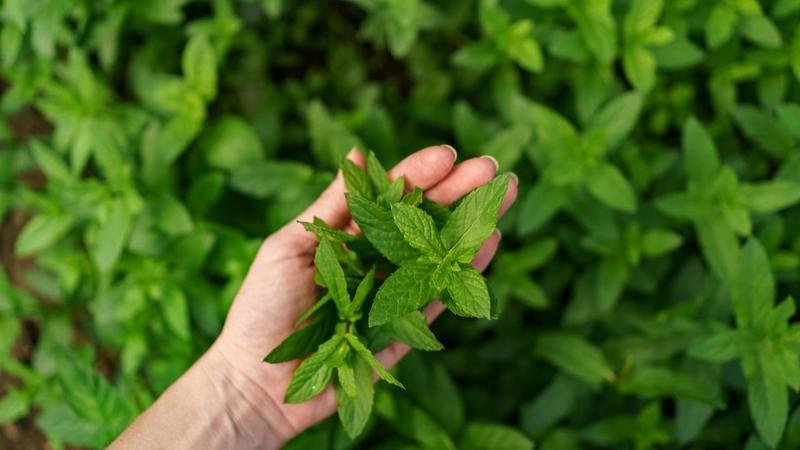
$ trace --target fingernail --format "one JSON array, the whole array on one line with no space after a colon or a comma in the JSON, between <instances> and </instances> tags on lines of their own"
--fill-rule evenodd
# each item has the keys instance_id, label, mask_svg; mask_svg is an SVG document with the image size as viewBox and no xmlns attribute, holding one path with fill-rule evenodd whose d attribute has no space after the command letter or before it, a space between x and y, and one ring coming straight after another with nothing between
<instances>
[{"instance_id":1,"label":"fingernail","mask_svg":"<svg viewBox=\"0 0 800 450\"><path fill-rule=\"evenodd\" d=\"M499 239L502 239L502 231L499 229L495 229L495 230L497 234Z\"/></svg>"},{"instance_id":2,"label":"fingernail","mask_svg":"<svg viewBox=\"0 0 800 450\"><path fill-rule=\"evenodd\" d=\"M441 144L440 146L448 149L452 152L454 161L457 159L458 155L458 154L455 148L450 145L446 144Z\"/></svg>"},{"instance_id":3,"label":"fingernail","mask_svg":"<svg viewBox=\"0 0 800 450\"><path fill-rule=\"evenodd\" d=\"M499 164L497 160L497 159L490 155L484 155L480 157L483 158L490 160L494 165L495 166L495 170L499 170Z\"/></svg>"},{"instance_id":4,"label":"fingernail","mask_svg":"<svg viewBox=\"0 0 800 450\"><path fill-rule=\"evenodd\" d=\"M509 176L514 179L515 182L518 186L519 184L519 178L517 174L513 172L509 172Z\"/></svg>"},{"instance_id":5,"label":"fingernail","mask_svg":"<svg viewBox=\"0 0 800 450\"><path fill-rule=\"evenodd\" d=\"M353 160L352 159L356 154L360 153L360 150L356 147L354 147L350 149L351 150L347 153L346 158L349 159Z\"/></svg>"}]
</instances>

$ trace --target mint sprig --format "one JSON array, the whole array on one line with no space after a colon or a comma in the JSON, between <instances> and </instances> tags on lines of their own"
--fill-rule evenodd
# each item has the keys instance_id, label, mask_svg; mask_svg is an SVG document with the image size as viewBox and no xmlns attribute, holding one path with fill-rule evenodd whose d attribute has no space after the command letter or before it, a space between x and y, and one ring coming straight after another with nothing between
<instances>
[{"instance_id":1,"label":"mint sprig","mask_svg":"<svg viewBox=\"0 0 800 450\"><path fill-rule=\"evenodd\" d=\"M284 398L287 403L304 402L319 394L332 380L337 400L340 420L351 438L360 434L371 414L374 394L373 371L383 380L398 387L404 387L373 355L388 342L401 341L419 350L436 351L444 348L428 326L426 318L420 310L433 298L440 298L454 314L465 317L490 318L493 310L492 299L486 281L481 274L469 265L481 246L495 229L498 214L509 183L508 175L500 176L462 198L454 209L424 199L421 188L406 189L403 177L392 181L374 154L369 152L366 171L347 159L340 165L348 192L346 197L352 216L363 233L363 238L332 228L319 218L302 225L319 239L314 260L317 271L315 281L323 290L318 300L297 319L298 325L309 322L288 337L264 359L269 363L278 363L308 356L295 371ZM369 311L368 321L363 321L364 309Z\"/></svg>"}]
</instances>

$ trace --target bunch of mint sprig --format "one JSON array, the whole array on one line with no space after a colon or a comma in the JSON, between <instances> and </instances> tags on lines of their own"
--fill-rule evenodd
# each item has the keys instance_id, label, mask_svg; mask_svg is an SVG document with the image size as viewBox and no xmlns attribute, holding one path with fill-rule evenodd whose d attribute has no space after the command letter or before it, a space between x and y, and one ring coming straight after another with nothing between
<instances>
[{"instance_id":1,"label":"bunch of mint sprig","mask_svg":"<svg viewBox=\"0 0 800 450\"><path fill-rule=\"evenodd\" d=\"M434 351L444 348L429 328L422 310L433 298L439 298L455 315L476 318L495 318L497 305L483 276L469 264L496 226L498 213L509 184L509 175L501 175L469 193L449 207L427 200L418 186L407 192L403 176L392 181L374 153L369 152L365 171L346 158L341 165L347 190L346 199L352 216L363 235L358 236L332 228L319 218L302 225L319 239L314 261L316 268L315 283L322 287L322 296L295 321L298 328L266 357L267 363L279 363L307 357L297 368L286 391L284 402L300 403L319 395L331 381L334 385L339 417L346 432L353 438L361 433L370 416L374 397L373 369L382 380L402 388L402 384L376 358L374 354L397 340L419 350ZM368 309L368 321L361 320Z\"/></svg>"}]
</instances>

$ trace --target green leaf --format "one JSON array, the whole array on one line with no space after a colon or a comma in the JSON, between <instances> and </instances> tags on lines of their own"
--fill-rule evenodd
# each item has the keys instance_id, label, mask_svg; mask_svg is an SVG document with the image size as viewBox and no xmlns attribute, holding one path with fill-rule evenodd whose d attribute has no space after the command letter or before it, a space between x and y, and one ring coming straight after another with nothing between
<instances>
[{"instance_id":1,"label":"green leaf","mask_svg":"<svg viewBox=\"0 0 800 450\"><path fill-rule=\"evenodd\" d=\"M338 413L339 418L347 434L353 439L359 435L363 430L370 417L372 409L374 396L374 389L372 377L372 372L369 365L363 359L355 358L353 362L354 386L354 395L348 395L341 386L336 386L335 393L337 399Z\"/></svg>"},{"instance_id":2,"label":"green leaf","mask_svg":"<svg viewBox=\"0 0 800 450\"><path fill-rule=\"evenodd\" d=\"M704 60L705 56L704 52L688 38L680 35L673 38L670 42L663 45L655 46L649 49L655 58L658 68L662 70L678 70L687 69L699 64Z\"/></svg>"},{"instance_id":3,"label":"green leaf","mask_svg":"<svg viewBox=\"0 0 800 450\"><path fill-rule=\"evenodd\" d=\"M184 51L182 58L182 67L185 78L188 84L196 90L206 101L210 101L216 97L217 87L217 74L216 70L217 64L214 49L205 34L199 33L191 37Z\"/></svg>"},{"instance_id":4,"label":"green leaf","mask_svg":"<svg viewBox=\"0 0 800 450\"><path fill-rule=\"evenodd\" d=\"M333 333L336 320L336 315L327 310L319 313L313 322L306 326L294 332L286 338L266 356L265 361L274 364L289 361L306 356L311 353L329 337Z\"/></svg>"},{"instance_id":5,"label":"green leaf","mask_svg":"<svg viewBox=\"0 0 800 450\"><path fill-rule=\"evenodd\" d=\"M451 281L447 287L447 295L442 300L451 312L462 317L491 318L491 302L488 288L484 279L478 271L470 267L464 267L460 271L455 273Z\"/></svg>"},{"instance_id":6,"label":"green leaf","mask_svg":"<svg viewBox=\"0 0 800 450\"><path fill-rule=\"evenodd\" d=\"M169 329L179 338L183 340L189 340L191 336L191 332L189 320L189 311L187 298L183 291L176 285L167 285L164 289L163 293L159 300L164 319Z\"/></svg>"},{"instance_id":7,"label":"green leaf","mask_svg":"<svg viewBox=\"0 0 800 450\"><path fill-rule=\"evenodd\" d=\"M488 41L477 41L477 42L469 44L458 49L452 56L452 62L457 66L475 70L483 70L490 67L495 64L499 56L498 50Z\"/></svg>"},{"instance_id":8,"label":"green leaf","mask_svg":"<svg viewBox=\"0 0 800 450\"><path fill-rule=\"evenodd\" d=\"M68 184L74 181L74 178L64 161L56 154L38 140L32 139L29 143L32 155L37 165L47 177L49 181L53 181Z\"/></svg>"},{"instance_id":9,"label":"green leaf","mask_svg":"<svg viewBox=\"0 0 800 450\"><path fill-rule=\"evenodd\" d=\"M202 137L200 141L207 163L212 167L225 170L233 170L245 166L261 163L265 158L263 146L258 135L248 122L238 116L226 115L215 121Z\"/></svg>"},{"instance_id":10,"label":"green leaf","mask_svg":"<svg viewBox=\"0 0 800 450\"><path fill-rule=\"evenodd\" d=\"M769 48L779 48L782 44L782 40L780 32L773 22L766 15L751 14L740 16L739 28L742 35L754 43Z\"/></svg>"},{"instance_id":11,"label":"green leaf","mask_svg":"<svg viewBox=\"0 0 800 450\"><path fill-rule=\"evenodd\" d=\"M27 415L31 405L31 399L29 393L22 389L6 388L8 389L0 401L0 424L4 425L15 421Z\"/></svg>"},{"instance_id":12,"label":"green leaf","mask_svg":"<svg viewBox=\"0 0 800 450\"><path fill-rule=\"evenodd\" d=\"M331 243L328 239L324 239L320 241L316 251L314 261L317 269L336 306L340 316L345 317L351 312L351 300L348 292L347 283L343 270L337 258L333 245L340 245Z\"/></svg>"},{"instance_id":13,"label":"green leaf","mask_svg":"<svg viewBox=\"0 0 800 450\"><path fill-rule=\"evenodd\" d=\"M490 182L476 189L463 198L441 229L441 239L453 259L465 263L469 263L476 253L493 231L496 225L498 213L508 188L510 177L506 175L502 175L495 178Z\"/></svg>"},{"instance_id":14,"label":"green leaf","mask_svg":"<svg viewBox=\"0 0 800 450\"><path fill-rule=\"evenodd\" d=\"M371 327L384 324L419 309L429 302L434 293L430 285L430 276L436 266L431 263L423 261L415 261L402 266L390 275L377 291L369 316L369 326Z\"/></svg>"},{"instance_id":15,"label":"green leaf","mask_svg":"<svg viewBox=\"0 0 800 450\"><path fill-rule=\"evenodd\" d=\"M776 157L782 157L793 147L793 139L790 131L773 117L769 114L753 106L741 105L733 109L733 116L737 124L748 138L756 144L769 155Z\"/></svg>"},{"instance_id":16,"label":"green leaf","mask_svg":"<svg viewBox=\"0 0 800 450\"><path fill-rule=\"evenodd\" d=\"M288 161L271 160L269 161L256 162L234 167L230 174L230 184L233 189L239 192L259 199L276 198L281 198L287 193L295 190L312 182L314 171L309 165Z\"/></svg>"},{"instance_id":17,"label":"green leaf","mask_svg":"<svg viewBox=\"0 0 800 450\"><path fill-rule=\"evenodd\" d=\"M766 254L760 242L752 237L743 248L736 269L735 276L731 282L730 291L731 299L738 324L742 327L758 327L765 326L768 315L772 307L774 296L774 282L771 268Z\"/></svg>"},{"instance_id":18,"label":"green leaf","mask_svg":"<svg viewBox=\"0 0 800 450\"><path fill-rule=\"evenodd\" d=\"M126 427L135 416L135 410L105 378L90 364L73 353L66 353L63 349L57 360L58 367L57 379L62 390L63 397L77 416L89 423L101 425L106 439L110 441Z\"/></svg>"},{"instance_id":19,"label":"green leaf","mask_svg":"<svg viewBox=\"0 0 800 450\"><path fill-rule=\"evenodd\" d=\"M711 181L716 175L720 165L716 148L713 141L701 124L694 117L690 117L684 124L682 135L682 146L684 154L684 169L689 179L694 182L699 186L708 186Z\"/></svg>"},{"instance_id":20,"label":"green leaf","mask_svg":"<svg viewBox=\"0 0 800 450\"><path fill-rule=\"evenodd\" d=\"M356 384L354 370L349 361L336 367L338 386L344 391L346 395L351 397L356 395Z\"/></svg>"},{"instance_id":21,"label":"green leaf","mask_svg":"<svg viewBox=\"0 0 800 450\"><path fill-rule=\"evenodd\" d=\"M52 215L40 214L29 221L22 230L15 244L15 252L17 256L22 257L31 256L44 250L54 245L68 234L75 223L74 218L62 214L58 215Z\"/></svg>"},{"instance_id":22,"label":"green leaf","mask_svg":"<svg viewBox=\"0 0 800 450\"><path fill-rule=\"evenodd\" d=\"M583 338L577 335L560 332L552 332L540 336L535 345L535 352L543 358L566 373L596 388L604 382L611 382L616 378L614 374L601 351Z\"/></svg>"},{"instance_id":23,"label":"green leaf","mask_svg":"<svg viewBox=\"0 0 800 450\"><path fill-rule=\"evenodd\" d=\"M373 267L358 284L351 307L352 312L357 313L360 311L361 307L366 299L368 294L372 291L374 285L375 273L375 268Z\"/></svg>"},{"instance_id":24,"label":"green leaf","mask_svg":"<svg viewBox=\"0 0 800 450\"><path fill-rule=\"evenodd\" d=\"M462 435L458 448L461 450L533 450L534 444L527 437L518 431L510 427L497 424L491 424L473 423L468 425Z\"/></svg>"},{"instance_id":25,"label":"green leaf","mask_svg":"<svg viewBox=\"0 0 800 450\"><path fill-rule=\"evenodd\" d=\"M670 216L683 219L696 220L702 219L710 214L710 205L708 201L701 197L692 193L680 192L663 196L656 199L655 204L656 208Z\"/></svg>"},{"instance_id":26,"label":"green leaf","mask_svg":"<svg viewBox=\"0 0 800 450\"><path fill-rule=\"evenodd\" d=\"M747 330L734 329L720 332L690 347L688 354L695 358L715 363L723 363L733 359L738 358L754 349L758 343L756 336L751 332Z\"/></svg>"},{"instance_id":27,"label":"green leaf","mask_svg":"<svg viewBox=\"0 0 800 450\"><path fill-rule=\"evenodd\" d=\"M777 107L778 116L781 121L792 133L796 139L800 139L800 104L786 103L787 104L782 104Z\"/></svg>"},{"instance_id":28,"label":"green leaf","mask_svg":"<svg viewBox=\"0 0 800 450\"><path fill-rule=\"evenodd\" d=\"M433 220L428 214L419 208L401 203L396 203L391 206L392 215L395 223L408 244L422 252L423 254L436 257L443 257L445 253L445 249L439 236L439 233Z\"/></svg>"},{"instance_id":29,"label":"green leaf","mask_svg":"<svg viewBox=\"0 0 800 450\"><path fill-rule=\"evenodd\" d=\"M413 348L428 351L438 351L444 348L431 331L424 315L420 311L415 311L393 320L384 325L386 333L392 338L398 340L407 344Z\"/></svg>"},{"instance_id":30,"label":"green leaf","mask_svg":"<svg viewBox=\"0 0 800 450\"><path fill-rule=\"evenodd\" d=\"M595 197L602 202L611 207L626 212L632 212L636 210L636 203L635 192L622 173L612 164L604 163L594 168L592 175L586 179L586 186L588 191Z\"/></svg>"},{"instance_id":31,"label":"green leaf","mask_svg":"<svg viewBox=\"0 0 800 450\"><path fill-rule=\"evenodd\" d=\"M793 205L800 201L800 183L786 180L775 180L756 184L745 184L740 189L740 193L744 204L750 211L763 214L775 212Z\"/></svg>"},{"instance_id":32,"label":"green leaf","mask_svg":"<svg viewBox=\"0 0 800 450\"><path fill-rule=\"evenodd\" d=\"M632 131L638 121L641 111L643 103L643 99L641 94L637 92L627 92L616 97L603 106L591 119L588 129L603 131L605 138L607 149L614 149L624 141Z\"/></svg>"},{"instance_id":33,"label":"green leaf","mask_svg":"<svg viewBox=\"0 0 800 450\"><path fill-rule=\"evenodd\" d=\"M642 238L642 251L645 255L653 257L662 255L668 253L681 245L683 241L682 236L674 232L667 230L652 229L645 232Z\"/></svg>"},{"instance_id":34,"label":"green leaf","mask_svg":"<svg viewBox=\"0 0 800 450\"><path fill-rule=\"evenodd\" d=\"M376 203L362 197L347 195L347 202L352 216L364 235L375 248L391 262L397 265L415 258L419 256L419 252L408 244L395 224L390 210L383 208Z\"/></svg>"},{"instance_id":35,"label":"green leaf","mask_svg":"<svg viewBox=\"0 0 800 450\"><path fill-rule=\"evenodd\" d=\"M92 248L95 263L101 272L107 272L114 268L127 243L128 238L132 223L132 219L124 200L118 199L110 202L107 212L107 216L98 229Z\"/></svg>"},{"instance_id":36,"label":"green leaf","mask_svg":"<svg viewBox=\"0 0 800 450\"><path fill-rule=\"evenodd\" d=\"M367 157L367 174L376 193L383 194L389 190L390 184L388 174L378 159L374 152L370 151Z\"/></svg>"},{"instance_id":37,"label":"green leaf","mask_svg":"<svg viewBox=\"0 0 800 450\"><path fill-rule=\"evenodd\" d=\"M722 280L730 280L734 275L739 255L739 246L738 241L732 229L722 217L713 216L694 223L701 248L706 259L711 269L718 278Z\"/></svg>"},{"instance_id":38,"label":"green leaf","mask_svg":"<svg viewBox=\"0 0 800 450\"><path fill-rule=\"evenodd\" d=\"M585 44L600 62L610 63L616 55L617 43L617 34L615 21L611 11L611 0L571 0L568 7L568 11L576 23Z\"/></svg>"},{"instance_id":39,"label":"green leaf","mask_svg":"<svg viewBox=\"0 0 800 450\"><path fill-rule=\"evenodd\" d=\"M366 172L349 159L342 159L341 168L348 193L352 196L356 196L371 200L374 199L374 194L370 180Z\"/></svg>"},{"instance_id":40,"label":"green leaf","mask_svg":"<svg viewBox=\"0 0 800 450\"><path fill-rule=\"evenodd\" d=\"M732 8L723 2L714 6L705 25L705 35L707 45L712 49L717 48L727 41L732 35L735 28L737 17L736 12Z\"/></svg>"},{"instance_id":41,"label":"green leaf","mask_svg":"<svg viewBox=\"0 0 800 450\"><path fill-rule=\"evenodd\" d=\"M339 348L339 344L343 341L343 337L339 335L335 335L319 346L318 350L298 366L289 384L284 398L284 402L289 403L300 403L310 399L322 392L324 390L331 378L333 369L326 364L326 360Z\"/></svg>"},{"instance_id":42,"label":"green leaf","mask_svg":"<svg viewBox=\"0 0 800 450\"><path fill-rule=\"evenodd\" d=\"M586 390L580 383L567 376L557 375L552 380L532 401L523 405L521 411L521 427L528 435L536 437L548 430L559 421L569 415L577 405L582 395Z\"/></svg>"},{"instance_id":43,"label":"green leaf","mask_svg":"<svg viewBox=\"0 0 800 450\"><path fill-rule=\"evenodd\" d=\"M656 62L654 57L645 47L638 45L634 45L625 49L623 53L623 66L626 76L632 85L640 92L647 92L652 89L656 81Z\"/></svg>"},{"instance_id":44,"label":"green leaf","mask_svg":"<svg viewBox=\"0 0 800 450\"><path fill-rule=\"evenodd\" d=\"M619 381L618 387L622 393L634 394L646 398L673 397L694 400L717 406L722 406L722 402L717 388L704 384L694 376L681 372L677 372L660 367L641 367L633 370Z\"/></svg>"},{"instance_id":45,"label":"green leaf","mask_svg":"<svg viewBox=\"0 0 800 450\"><path fill-rule=\"evenodd\" d=\"M346 243L357 239L357 236L348 233L331 227L321 219L315 216L312 223L299 221L299 223L303 226L305 230L313 233L320 240L328 240L334 243Z\"/></svg>"},{"instance_id":46,"label":"green leaf","mask_svg":"<svg viewBox=\"0 0 800 450\"><path fill-rule=\"evenodd\" d=\"M513 40L507 50L512 59L525 69L534 73L538 73L542 71L544 67L544 60L539 42L532 38L518 38Z\"/></svg>"},{"instance_id":47,"label":"green leaf","mask_svg":"<svg viewBox=\"0 0 800 450\"><path fill-rule=\"evenodd\" d=\"M360 357L363 360L376 372L381 379L401 388L405 387L390 373L386 369L375 357L369 349L353 334L346 334L345 337L347 341Z\"/></svg>"},{"instance_id":48,"label":"green leaf","mask_svg":"<svg viewBox=\"0 0 800 450\"><path fill-rule=\"evenodd\" d=\"M524 147L529 144L532 134L531 128L526 125L518 124L502 130L496 134L483 145L481 152L483 154L493 156L497 161L499 167L508 168L514 167L523 155Z\"/></svg>"},{"instance_id":49,"label":"green leaf","mask_svg":"<svg viewBox=\"0 0 800 450\"><path fill-rule=\"evenodd\" d=\"M566 205L570 198L568 191L564 188L547 183L543 181L539 181L527 194L518 209L517 224L520 235L527 235L535 231L550 220L560 209Z\"/></svg>"},{"instance_id":50,"label":"green leaf","mask_svg":"<svg viewBox=\"0 0 800 450\"><path fill-rule=\"evenodd\" d=\"M760 436L766 444L773 448L777 446L783 434L788 414L788 398L785 386L777 373L768 370L759 359L756 363L755 369L747 378L748 403L751 417Z\"/></svg>"}]
</instances>

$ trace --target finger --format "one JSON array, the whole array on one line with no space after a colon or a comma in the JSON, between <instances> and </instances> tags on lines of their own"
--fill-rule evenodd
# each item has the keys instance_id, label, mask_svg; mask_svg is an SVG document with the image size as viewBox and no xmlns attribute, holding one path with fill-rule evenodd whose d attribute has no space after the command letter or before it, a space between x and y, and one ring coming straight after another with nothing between
<instances>
[{"instance_id":1,"label":"finger","mask_svg":"<svg viewBox=\"0 0 800 450\"><path fill-rule=\"evenodd\" d=\"M502 203L498 214L498 218L502 217L506 212L513 204L516 200L518 195L518 190L519 180L517 175L513 173L510 173L510 178L509 185Z\"/></svg>"},{"instance_id":2,"label":"finger","mask_svg":"<svg viewBox=\"0 0 800 450\"><path fill-rule=\"evenodd\" d=\"M480 157L467 160L455 166L451 172L444 179L424 193L428 199L441 204L448 205L455 201L467 193L491 180L495 175L497 171L496 163L490 158Z\"/></svg>"},{"instance_id":3,"label":"finger","mask_svg":"<svg viewBox=\"0 0 800 450\"><path fill-rule=\"evenodd\" d=\"M405 176L406 188L418 187L423 190L426 190L438 183L450 173L457 158L457 153L454 148L448 145L438 145L425 148L414 153L404 159L389 171L389 176L393 180L401 176Z\"/></svg>"},{"instance_id":4,"label":"finger","mask_svg":"<svg viewBox=\"0 0 800 450\"><path fill-rule=\"evenodd\" d=\"M341 228L349 221L350 217L344 195L346 190L342 172L339 170L334 180L318 198L302 213L298 216L297 220L310 222L315 217L319 217L334 228ZM365 166L365 159L362 153L358 149L354 148L347 154L347 158L362 168Z\"/></svg>"}]
</instances>

